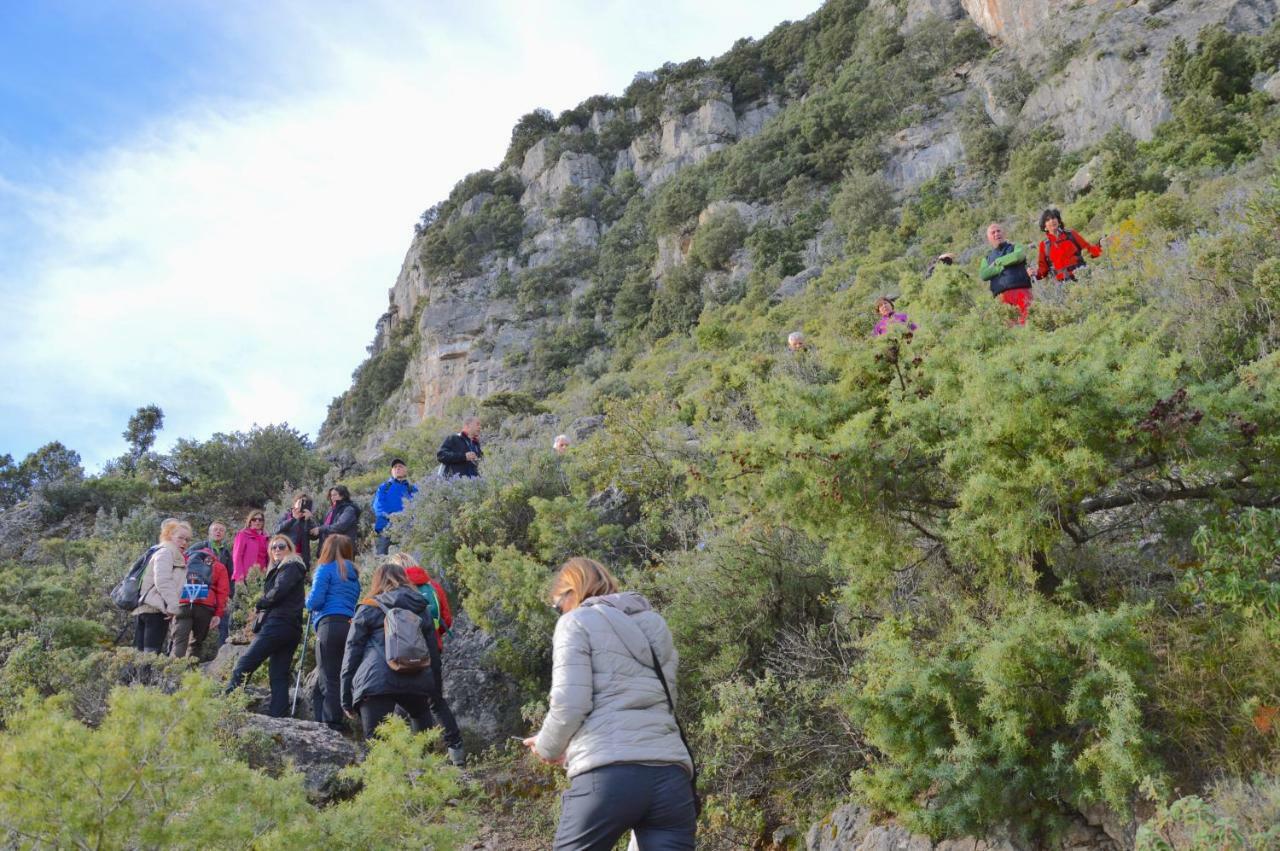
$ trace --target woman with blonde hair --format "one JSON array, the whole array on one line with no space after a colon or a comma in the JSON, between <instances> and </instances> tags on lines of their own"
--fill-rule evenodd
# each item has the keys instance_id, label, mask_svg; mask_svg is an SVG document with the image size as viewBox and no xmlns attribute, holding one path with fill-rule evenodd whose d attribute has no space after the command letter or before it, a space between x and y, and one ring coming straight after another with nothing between
<instances>
[{"instance_id":1,"label":"woman with blonde hair","mask_svg":"<svg viewBox=\"0 0 1280 851\"><path fill-rule=\"evenodd\" d=\"M158 544L150 551L139 589L139 604L131 613L136 616L135 637L135 648L145 652L162 653L171 622L179 613L186 573L185 550L193 536L192 527L184 521L168 517L161 525Z\"/></svg>"},{"instance_id":2,"label":"woman with blonde hair","mask_svg":"<svg viewBox=\"0 0 1280 851\"><path fill-rule=\"evenodd\" d=\"M256 605L257 611L251 625L256 637L236 665L225 692L230 693L257 670L264 661L269 661L269 678L271 693L269 713L272 717L285 717L289 709L289 681L293 654L301 641L303 608L307 569L288 535L276 534L270 540L271 564L267 571L263 593Z\"/></svg>"},{"instance_id":3,"label":"woman with blonde hair","mask_svg":"<svg viewBox=\"0 0 1280 851\"><path fill-rule=\"evenodd\" d=\"M424 642L428 649L435 646L434 626L427 614L427 603L408 579L403 567L393 562L387 562L375 569L369 593L357 610L348 636L341 676L341 705L348 717L355 718L357 710L366 736L371 736L379 724L399 706L408 714L414 732L433 727L432 705L440 698L431 667L411 671L393 669L386 658L384 620L394 609L404 609L416 615ZM461 764L464 758L460 741L448 747L449 757L454 764Z\"/></svg>"},{"instance_id":4,"label":"woman with blonde hair","mask_svg":"<svg viewBox=\"0 0 1280 851\"><path fill-rule=\"evenodd\" d=\"M524 742L544 762L564 765L572 784L564 796L554 847L557 851L608 851L628 829L643 851L671 851L694 848L697 816L693 762L674 714L677 656L667 624L639 593L618 591L618 583L605 566L589 558L574 557L562 566L551 586L550 602L560 615L554 634L552 681L548 711L539 733Z\"/></svg>"}]
</instances>

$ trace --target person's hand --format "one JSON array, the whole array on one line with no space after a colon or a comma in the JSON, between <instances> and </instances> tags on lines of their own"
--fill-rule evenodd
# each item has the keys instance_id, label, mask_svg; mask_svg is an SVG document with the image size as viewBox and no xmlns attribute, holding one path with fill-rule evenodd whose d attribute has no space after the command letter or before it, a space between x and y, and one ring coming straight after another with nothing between
<instances>
[{"instance_id":1,"label":"person's hand","mask_svg":"<svg viewBox=\"0 0 1280 851\"><path fill-rule=\"evenodd\" d=\"M343 712L346 717L350 719L356 719L356 714L353 710L344 708Z\"/></svg>"},{"instance_id":2,"label":"person's hand","mask_svg":"<svg viewBox=\"0 0 1280 851\"><path fill-rule=\"evenodd\" d=\"M479 459L476 453L472 451L467 451L465 455L466 460L473 462Z\"/></svg>"},{"instance_id":3,"label":"person's hand","mask_svg":"<svg viewBox=\"0 0 1280 851\"><path fill-rule=\"evenodd\" d=\"M541 761L547 764L554 765L563 765L565 762L565 753L555 759L547 759L537 752L535 748L536 736L532 736L523 740L522 744L528 748L532 754L536 756Z\"/></svg>"},{"instance_id":4,"label":"person's hand","mask_svg":"<svg viewBox=\"0 0 1280 851\"><path fill-rule=\"evenodd\" d=\"M218 628L221 622L221 618L215 615L215 616L211 618L209 629L212 630Z\"/></svg>"},{"instance_id":5,"label":"person's hand","mask_svg":"<svg viewBox=\"0 0 1280 851\"><path fill-rule=\"evenodd\" d=\"M310 531L310 537L317 538L319 535L319 528L312 528Z\"/></svg>"}]
</instances>

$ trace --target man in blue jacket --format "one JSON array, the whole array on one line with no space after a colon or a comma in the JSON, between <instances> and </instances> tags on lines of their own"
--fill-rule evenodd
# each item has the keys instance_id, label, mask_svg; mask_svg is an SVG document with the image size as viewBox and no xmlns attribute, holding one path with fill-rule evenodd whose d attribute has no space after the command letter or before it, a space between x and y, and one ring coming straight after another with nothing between
<instances>
[{"instance_id":1,"label":"man in blue jacket","mask_svg":"<svg viewBox=\"0 0 1280 851\"><path fill-rule=\"evenodd\" d=\"M412 500L418 491L417 487L407 480L407 466L403 460L396 458L391 463L391 478L380 485L375 494L372 505L375 515L376 555L387 555L391 542L386 530L390 523L391 516L403 510L406 500Z\"/></svg>"},{"instance_id":2,"label":"man in blue jacket","mask_svg":"<svg viewBox=\"0 0 1280 851\"><path fill-rule=\"evenodd\" d=\"M480 435L481 423L478 417L472 416L465 420L461 431L446 438L437 453L437 459L443 468L442 473L443 477L460 477L473 478L479 476L478 464L483 455L480 443Z\"/></svg>"}]
</instances>

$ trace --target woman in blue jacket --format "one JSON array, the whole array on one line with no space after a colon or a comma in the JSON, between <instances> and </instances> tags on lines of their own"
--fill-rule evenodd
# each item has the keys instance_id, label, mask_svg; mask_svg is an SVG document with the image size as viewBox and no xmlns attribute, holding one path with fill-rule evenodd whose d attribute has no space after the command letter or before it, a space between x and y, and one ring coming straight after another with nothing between
<instances>
[{"instance_id":1,"label":"woman in blue jacket","mask_svg":"<svg viewBox=\"0 0 1280 851\"><path fill-rule=\"evenodd\" d=\"M326 538L319 556L320 562L306 603L316 635L316 667L319 672L316 691L312 693L315 720L338 730L345 729L340 700L340 677L346 641L361 589L359 576L353 559L353 544L348 536L330 533Z\"/></svg>"}]
</instances>

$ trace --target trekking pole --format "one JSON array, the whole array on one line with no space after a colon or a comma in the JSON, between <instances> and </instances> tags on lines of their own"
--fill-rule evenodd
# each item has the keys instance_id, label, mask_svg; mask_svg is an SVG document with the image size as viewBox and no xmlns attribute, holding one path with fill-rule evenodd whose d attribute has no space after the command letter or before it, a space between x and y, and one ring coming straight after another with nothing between
<instances>
[{"instance_id":1,"label":"trekking pole","mask_svg":"<svg viewBox=\"0 0 1280 851\"><path fill-rule=\"evenodd\" d=\"M301 644L301 649L298 664L298 669L290 713L291 717L296 714L296 709L300 687L308 637L310 620L304 611L304 633Z\"/></svg>"}]
</instances>

